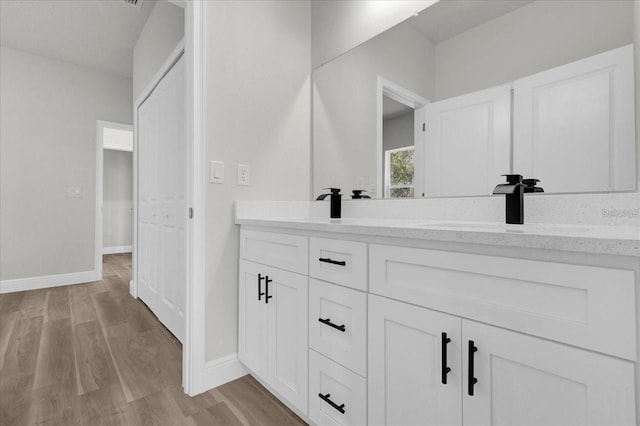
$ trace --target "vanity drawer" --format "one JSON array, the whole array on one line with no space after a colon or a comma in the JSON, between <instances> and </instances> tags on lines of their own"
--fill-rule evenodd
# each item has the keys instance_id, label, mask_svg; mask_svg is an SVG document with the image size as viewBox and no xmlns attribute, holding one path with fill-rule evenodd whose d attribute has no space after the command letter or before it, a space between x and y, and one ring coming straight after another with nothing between
<instances>
[{"instance_id":1,"label":"vanity drawer","mask_svg":"<svg viewBox=\"0 0 640 426\"><path fill-rule=\"evenodd\" d=\"M309 354L309 417L316 425L366 425L366 403L367 399L366 380L358 375L329 359L310 349Z\"/></svg>"},{"instance_id":2,"label":"vanity drawer","mask_svg":"<svg viewBox=\"0 0 640 426\"><path fill-rule=\"evenodd\" d=\"M366 323L366 294L358 291L316 280L310 278L309 295L309 343L310 347L361 375L366 377Z\"/></svg>"},{"instance_id":3,"label":"vanity drawer","mask_svg":"<svg viewBox=\"0 0 640 426\"><path fill-rule=\"evenodd\" d=\"M306 275L308 271L308 237L296 235L241 229L240 236L240 258L282 269Z\"/></svg>"},{"instance_id":4,"label":"vanity drawer","mask_svg":"<svg viewBox=\"0 0 640 426\"><path fill-rule=\"evenodd\" d=\"M371 244L369 248L370 280L370 292L430 308L514 330L633 360L637 357L636 351L634 271L600 267L421 249Z\"/></svg>"},{"instance_id":5,"label":"vanity drawer","mask_svg":"<svg viewBox=\"0 0 640 426\"><path fill-rule=\"evenodd\" d=\"M311 237L309 243L310 262L309 269L309 276L365 291L367 290L367 243L321 238Z\"/></svg>"}]
</instances>

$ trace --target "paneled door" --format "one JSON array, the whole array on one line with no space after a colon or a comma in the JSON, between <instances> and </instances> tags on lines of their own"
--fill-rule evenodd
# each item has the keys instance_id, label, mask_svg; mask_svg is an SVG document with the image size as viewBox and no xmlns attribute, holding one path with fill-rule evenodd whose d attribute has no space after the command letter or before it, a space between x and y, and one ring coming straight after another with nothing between
<instances>
[{"instance_id":1,"label":"paneled door","mask_svg":"<svg viewBox=\"0 0 640 426\"><path fill-rule=\"evenodd\" d=\"M463 320L463 401L465 426L480 425L563 425L635 425L633 366L632 362L470 321ZM469 342L473 342L474 351L471 355Z\"/></svg>"},{"instance_id":2,"label":"paneled door","mask_svg":"<svg viewBox=\"0 0 640 426\"><path fill-rule=\"evenodd\" d=\"M370 425L404 426L415 425L462 425L461 381L462 377L461 358L461 320L455 317L369 294L369 315L368 416Z\"/></svg>"},{"instance_id":3,"label":"paneled door","mask_svg":"<svg viewBox=\"0 0 640 426\"><path fill-rule=\"evenodd\" d=\"M184 60L180 58L157 85L151 94L138 109L138 248L138 294L160 320L179 340L183 341L185 333L184 311L185 307L186 263L186 230L188 211L186 200L187 186L187 151L184 109Z\"/></svg>"},{"instance_id":4,"label":"paneled door","mask_svg":"<svg viewBox=\"0 0 640 426\"><path fill-rule=\"evenodd\" d=\"M533 75L514 82L514 125L513 158L514 172L528 177L541 179L541 186L548 192L587 192L618 190L633 190L636 186L635 154L633 46L629 45Z\"/></svg>"},{"instance_id":5,"label":"paneled door","mask_svg":"<svg viewBox=\"0 0 640 426\"><path fill-rule=\"evenodd\" d=\"M267 276L264 265L240 259L239 274L239 323L238 344L239 360L260 377L266 380L267 376L268 310L269 304L265 303L266 292L265 292Z\"/></svg>"},{"instance_id":6,"label":"paneled door","mask_svg":"<svg viewBox=\"0 0 640 426\"><path fill-rule=\"evenodd\" d=\"M269 326L268 339L268 375L267 382L279 393L303 412L307 414L308 394L308 320L307 316L308 308L308 278L302 275L274 268L270 268L267 272L270 280L267 291L268 303L268 322Z\"/></svg>"},{"instance_id":7,"label":"paneled door","mask_svg":"<svg viewBox=\"0 0 640 426\"><path fill-rule=\"evenodd\" d=\"M507 85L480 91L441 101L427 104L425 108L426 130L426 144L424 152L424 182L425 196L453 196L486 195L492 194L493 188L505 179L500 175L510 173L511 88Z\"/></svg>"}]
</instances>

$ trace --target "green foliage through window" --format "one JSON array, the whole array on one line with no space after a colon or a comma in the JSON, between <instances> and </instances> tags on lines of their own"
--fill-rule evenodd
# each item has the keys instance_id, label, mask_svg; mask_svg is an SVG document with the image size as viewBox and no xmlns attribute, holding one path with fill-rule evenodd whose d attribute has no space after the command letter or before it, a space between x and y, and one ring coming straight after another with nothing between
<instances>
[{"instance_id":1,"label":"green foliage through window","mask_svg":"<svg viewBox=\"0 0 640 426\"><path fill-rule=\"evenodd\" d=\"M405 198L414 196L414 148L408 148L410 149L391 150L387 152L387 158L389 162L387 166L389 171L388 176L389 176L388 189L388 196L392 198Z\"/></svg>"}]
</instances>

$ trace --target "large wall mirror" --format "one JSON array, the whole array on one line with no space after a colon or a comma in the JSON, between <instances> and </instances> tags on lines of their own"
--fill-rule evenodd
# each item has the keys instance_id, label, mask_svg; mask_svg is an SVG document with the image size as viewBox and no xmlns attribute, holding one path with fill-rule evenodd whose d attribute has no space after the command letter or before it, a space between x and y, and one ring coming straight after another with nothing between
<instances>
[{"instance_id":1,"label":"large wall mirror","mask_svg":"<svg viewBox=\"0 0 640 426\"><path fill-rule=\"evenodd\" d=\"M516 173L528 178L538 178L546 193L637 191L633 64L634 8L633 1L601 0L520 1L516 0L442 0L413 17L314 70L313 77L313 189L316 196L326 187L340 187L346 196L353 189L365 189L372 198L382 198L490 195L505 173Z\"/></svg>"}]
</instances>

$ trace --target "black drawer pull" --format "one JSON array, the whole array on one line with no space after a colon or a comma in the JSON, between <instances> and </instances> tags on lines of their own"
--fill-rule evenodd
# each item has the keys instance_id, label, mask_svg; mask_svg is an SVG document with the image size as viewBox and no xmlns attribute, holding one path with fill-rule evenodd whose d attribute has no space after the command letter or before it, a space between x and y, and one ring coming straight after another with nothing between
<instances>
[{"instance_id":1,"label":"black drawer pull","mask_svg":"<svg viewBox=\"0 0 640 426\"><path fill-rule=\"evenodd\" d=\"M273 280L266 276L265 283L265 293L266 298L265 303L269 304L268 300L272 298L274 296L269 295L269 282L270 284Z\"/></svg>"},{"instance_id":2,"label":"black drawer pull","mask_svg":"<svg viewBox=\"0 0 640 426\"><path fill-rule=\"evenodd\" d=\"M318 321L324 324L334 328L342 332L344 332L347 330L346 329L345 325L337 325L331 322L330 318L325 319L319 318Z\"/></svg>"},{"instance_id":3,"label":"black drawer pull","mask_svg":"<svg viewBox=\"0 0 640 426\"><path fill-rule=\"evenodd\" d=\"M442 362L441 380L442 384L447 384L447 374L452 370L447 364L447 343L451 342L451 339L447 337L447 333L443 332L441 334L441 356Z\"/></svg>"},{"instance_id":4,"label":"black drawer pull","mask_svg":"<svg viewBox=\"0 0 640 426\"><path fill-rule=\"evenodd\" d=\"M319 261L322 262L333 264L341 266L345 266L346 265L346 261L339 261L333 260L330 258L319 258Z\"/></svg>"},{"instance_id":5,"label":"black drawer pull","mask_svg":"<svg viewBox=\"0 0 640 426\"><path fill-rule=\"evenodd\" d=\"M261 282L262 280L267 278L266 276L264 277L260 274L258 274L258 301L261 301L262 296L266 294L261 290Z\"/></svg>"},{"instance_id":6,"label":"black drawer pull","mask_svg":"<svg viewBox=\"0 0 640 426\"><path fill-rule=\"evenodd\" d=\"M474 345L474 341L470 340L468 342L468 395L473 396L474 394L474 386L478 380L474 376L474 353L479 349Z\"/></svg>"},{"instance_id":7,"label":"black drawer pull","mask_svg":"<svg viewBox=\"0 0 640 426\"><path fill-rule=\"evenodd\" d=\"M320 393L318 395L319 397L338 411L343 414L345 413L344 406L345 408L345 404L338 405L329 399L331 395L329 393L325 395L324 395Z\"/></svg>"}]
</instances>

